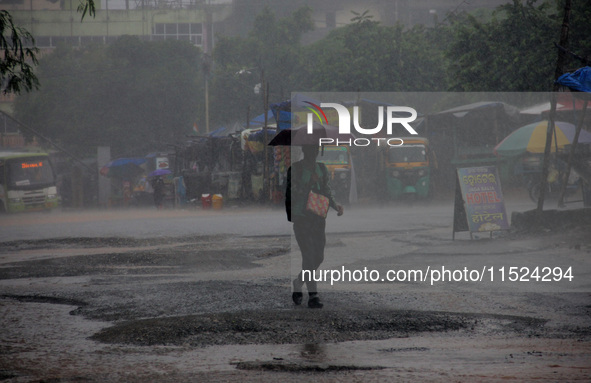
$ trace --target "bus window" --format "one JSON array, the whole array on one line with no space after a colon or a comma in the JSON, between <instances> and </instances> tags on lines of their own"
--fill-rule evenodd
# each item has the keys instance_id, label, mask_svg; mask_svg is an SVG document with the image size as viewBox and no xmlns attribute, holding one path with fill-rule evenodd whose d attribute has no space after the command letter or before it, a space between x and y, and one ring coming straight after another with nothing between
<instances>
[{"instance_id":1,"label":"bus window","mask_svg":"<svg viewBox=\"0 0 591 383\"><path fill-rule=\"evenodd\" d=\"M8 182L9 188L17 189L23 187L23 188L40 187L52 185L54 181L53 173L48 160L41 158L33 158L29 159L21 159L8 161Z\"/></svg>"}]
</instances>

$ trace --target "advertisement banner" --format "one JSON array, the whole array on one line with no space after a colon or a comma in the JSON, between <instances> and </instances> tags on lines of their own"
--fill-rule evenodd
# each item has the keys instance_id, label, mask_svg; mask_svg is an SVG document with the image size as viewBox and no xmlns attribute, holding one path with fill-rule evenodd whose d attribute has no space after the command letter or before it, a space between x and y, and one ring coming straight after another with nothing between
<instances>
[{"instance_id":1,"label":"advertisement banner","mask_svg":"<svg viewBox=\"0 0 591 383\"><path fill-rule=\"evenodd\" d=\"M470 232L483 232L505 230L509 230L509 225L504 204L500 181L496 167L492 166L464 168L457 169L457 176L468 226Z\"/></svg>"}]
</instances>

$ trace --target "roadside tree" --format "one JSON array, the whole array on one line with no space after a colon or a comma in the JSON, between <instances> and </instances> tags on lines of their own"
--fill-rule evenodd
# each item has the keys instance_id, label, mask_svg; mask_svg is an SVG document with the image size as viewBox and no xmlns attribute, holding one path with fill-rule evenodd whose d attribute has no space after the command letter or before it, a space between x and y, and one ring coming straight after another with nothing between
<instances>
[{"instance_id":1,"label":"roadside tree","mask_svg":"<svg viewBox=\"0 0 591 383\"><path fill-rule=\"evenodd\" d=\"M200 62L200 51L188 42L175 41L145 42L131 36L124 36L109 46L98 45L77 49L61 46L39 60L38 73L42 86L38 91L20 95L16 100L15 111L17 118L46 136L56 140L80 155L87 155L89 148L99 145L111 146L113 155L139 155L156 148L166 149L166 145L177 141L190 131L203 95L200 78L200 70L196 64Z\"/></svg>"},{"instance_id":2,"label":"roadside tree","mask_svg":"<svg viewBox=\"0 0 591 383\"><path fill-rule=\"evenodd\" d=\"M302 60L302 68L297 74L300 87L308 90L327 91L437 91L446 89L445 62L442 49L430 38L432 34L429 29L419 26L405 30L402 25L390 26L383 26L362 14L358 14L352 19L354 23L334 30L324 39L305 48Z\"/></svg>"},{"instance_id":3,"label":"roadside tree","mask_svg":"<svg viewBox=\"0 0 591 383\"><path fill-rule=\"evenodd\" d=\"M491 21L483 22L470 15L463 15L452 20L449 30L452 35L451 43L446 51L450 64L451 90L460 91L551 91L553 84L557 53L555 45L559 41L562 19L563 1L542 1L529 0L525 2L516 1L500 6ZM591 43L589 37L591 33L591 10L581 2L573 2L570 24L570 49L575 53L582 56L591 56ZM569 56L567 68L576 68L584 64Z\"/></svg>"}]
</instances>

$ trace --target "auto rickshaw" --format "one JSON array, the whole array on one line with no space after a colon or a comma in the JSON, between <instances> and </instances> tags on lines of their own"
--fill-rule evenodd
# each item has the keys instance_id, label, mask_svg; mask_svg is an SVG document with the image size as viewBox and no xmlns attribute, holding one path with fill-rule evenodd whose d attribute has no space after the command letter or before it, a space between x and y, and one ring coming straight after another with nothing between
<instances>
[{"instance_id":1,"label":"auto rickshaw","mask_svg":"<svg viewBox=\"0 0 591 383\"><path fill-rule=\"evenodd\" d=\"M403 144L399 146L391 146L387 148L385 159L386 186L388 195L390 199L397 199L405 197L416 198L427 198L430 194L430 185L431 167L434 163L427 138L419 137L402 138Z\"/></svg>"},{"instance_id":2,"label":"auto rickshaw","mask_svg":"<svg viewBox=\"0 0 591 383\"><path fill-rule=\"evenodd\" d=\"M317 160L325 164L326 165L330 175L330 183L336 199L339 201L346 202L349 200L349 193L351 186L351 162L350 148L346 146L326 145L328 146L323 146L322 151Z\"/></svg>"}]
</instances>

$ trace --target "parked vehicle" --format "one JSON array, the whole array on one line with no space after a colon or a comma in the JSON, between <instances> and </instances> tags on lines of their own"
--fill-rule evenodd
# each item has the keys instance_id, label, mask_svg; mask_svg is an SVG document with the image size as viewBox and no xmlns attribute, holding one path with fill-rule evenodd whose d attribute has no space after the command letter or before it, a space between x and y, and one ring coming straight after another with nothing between
<instances>
[{"instance_id":1,"label":"parked vehicle","mask_svg":"<svg viewBox=\"0 0 591 383\"><path fill-rule=\"evenodd\" d=\"M546 186L545 196L551 198L558 198L561 189L563 176L560 172L564 170L564 165L561 166L562 162L560 160L556 165L551 163L549 169ZM536 173L527 177L526 186L529 195L532 201L537 203L541 192L542 184L541 173ZM565 198L572 197L582 185L582 181L578 174L572 169L566 184L565 194Z\"/></svg>"},{"instance_id":2,"label":"parked vehicle","mask_svg":"<svg viewBox=\"0 0 591 383\"><path fill-rule=\"evenodd\" d=\"M514 167L514 172L517 176L521 177L531 200L537 203L541 190L542 182L542 166L543 156L539 154L530 154L522 157L517 161ZM551 199L558 198L560 192L563 175L562 174L566 169L566 162L559 158L554 157L550 160L546 185L545 196ZM570 172L565 191L565 198L571 197L578 192L579 187L582 187L583 181L576 171L573 168Z\"/></svg>"},{"instance_id":3,"label":"parked vehicle","mask_svg":"<svg viewBox=\"0 0 591 383\"><path fill-rule=\"evenodd\" d=\"M30 211L49 210L58 206L58 197L53 170L47 153L31 153L2 151L0 155L0 211L8 213Z\"/></svg>"},{"instance_id":4,"label":"parked vehicle","mask_svg":"<svg viewBox=\"0 0 591 383\"><path fill-rule=\"evenodd\" d=\"M398 199L402 197L412 197L425 198L429 196L430 192L430 183L432 160L432 153L430 153L428 139L419 137L402 138L404 144L400 146L388 147L384 160L384 167L387 193L390 199Z\"/></svg>"},{"instance_id":5,"label":"parked vehicle","mask_svg":"<svg viewBox=\"0 0 591 383\"><path fill-rule=\"evenodd\" d=\"M349 193L351 189L352 165L350 150L350 146L344 146L328 145L323 147L322 154L318 157L318 161L324 163L329 171L331 187L337 200L346 203L349 201Z\"/></svg>"}]
</instances>

